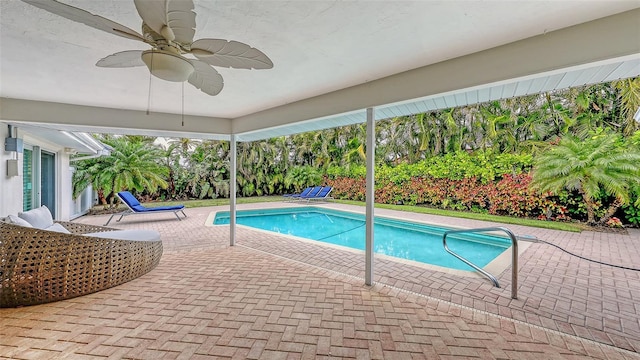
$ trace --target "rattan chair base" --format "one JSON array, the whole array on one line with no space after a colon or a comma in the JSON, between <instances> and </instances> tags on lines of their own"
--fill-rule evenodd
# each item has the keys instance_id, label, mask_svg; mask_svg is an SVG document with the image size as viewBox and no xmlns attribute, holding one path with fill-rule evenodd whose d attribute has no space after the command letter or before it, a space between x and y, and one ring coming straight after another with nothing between
<instances>
[{"instance_id":1,"label":"rattan chair base","mask_svg":"<svg viewBox=\"0 0 640 360\"><path fill-rule=\"evenodd\" d=\"M112 228L68 222L59 222L73 234L67 234L14 225L0 220L0 308L34 305L67 299L92 293L119 285L144 275L158 265L163 251L161 240L154 241L116 240L85 236L80 234L118 230Z\"/></svg>"}]
</instances>

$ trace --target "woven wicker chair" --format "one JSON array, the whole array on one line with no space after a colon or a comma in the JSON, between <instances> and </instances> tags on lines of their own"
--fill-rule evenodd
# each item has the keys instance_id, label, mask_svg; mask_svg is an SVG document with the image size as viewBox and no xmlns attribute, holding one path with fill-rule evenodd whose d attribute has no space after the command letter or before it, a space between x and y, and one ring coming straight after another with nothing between
<instances>
[{"instance_id":1,"label":"woven wicker chair","mask_svg":"<svg viewBox=\"0 0 640 360\"><path fill-rule=\"evenodd\" d=\"M111 228L67 222L60 222L71 234L36 229L16 225L0 220L0 308L40 304L71 298L103 290L129 281L141 276L156 267L160 260L163 250L161 240L151 241L119 240L80 235L84 234L117 230Z\"/></svg>"}]
</instances>

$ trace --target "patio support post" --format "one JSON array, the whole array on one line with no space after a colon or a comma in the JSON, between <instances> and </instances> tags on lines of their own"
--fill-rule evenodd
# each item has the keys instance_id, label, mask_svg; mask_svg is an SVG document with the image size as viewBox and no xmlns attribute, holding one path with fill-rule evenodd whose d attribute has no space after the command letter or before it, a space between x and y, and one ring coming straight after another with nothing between
<instances>
[{"instance_id":1,"label":"patio support post","mask_svg":"<svg viewBox=\"0 0 640 360\"><path fill-rule=\"evenodd\" d=\"M236 238L236 190L237 154L236 138L233 133L230 137L230 182L229 186L230 192L230 246L234 246Z\"/></svg>"},{"instance_id":2,"label":"patio support post","mask_svg":"<svg viewBox=\"0 0 640 360\"><path fill-rule=\"evenodd\" d=\"M374 198L375 194L374 187L375 146L375 135L374 108L367 108L366 112L367 116L366 129L366 220L366 236L365 259L365 285L373 285L373 263L374 259L373 255L374 233Z\"/></svg>"}]
</instances>

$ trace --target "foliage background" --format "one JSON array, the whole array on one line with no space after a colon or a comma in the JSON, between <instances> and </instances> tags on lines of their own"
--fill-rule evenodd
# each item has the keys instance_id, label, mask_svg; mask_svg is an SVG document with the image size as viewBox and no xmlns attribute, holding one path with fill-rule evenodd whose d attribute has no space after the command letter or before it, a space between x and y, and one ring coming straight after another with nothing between
<instances>
[{"instance_id":1,"label":"foliage background","mask_svg":"<svg viewBox=\"0 0 640 360\"><path fill-rule=\"evenodd\" d=\"M588 219L588 210L579 188L542 189L532 183L536 174L536 159L542 158L569 137L576 139L579 144L600 136L618 136L613 152L640 153L640 124L632 118L640 104L640 78L583 87L382 120L376 123L376 202L393 204L412 204L474 212L546 219L561 221ZM74 193L78 193L91 182L105 204L109 204L115 192L128 188L146 200L185 199L211 199L229 197L229 141L174 139L162 143L151 137L96 135L99 139L114 148L113 156L76 162L77 170L74 176ZM334 186L333 197L353 200L364 199L364 180L365 128L363 124L348 126L252 142L238 143L237 172L238 196L249 197L297 192L307 186L322 184ZM602 218L616 201L620 203L612 215L629 225L640 225L640 173L628 168L628 188L622 198L604 184L596 189L590 205L596 217Z\"/></svg>"}]
</instances>

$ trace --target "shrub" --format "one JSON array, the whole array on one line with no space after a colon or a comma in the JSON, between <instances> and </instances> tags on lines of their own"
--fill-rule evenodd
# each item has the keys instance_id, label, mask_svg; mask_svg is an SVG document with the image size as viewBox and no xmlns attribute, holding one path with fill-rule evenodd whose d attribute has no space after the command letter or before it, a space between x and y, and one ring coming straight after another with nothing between
<instances>
[{"instance_id":1,"label":"shrub","mask_svg":"<svg viewBox=\"0 0 640 360\"><path fill-rule=\"evenodd\" d=\"M560 205L551 199L549 193L544 194L540 194L530 186L532 179L531 174L510 175L506 175L494 185L488 187L489 209L490 214L515 216L519 217L542 218L549 220L559 216L563 219L566 219L566 208Z\"/></svg>"},{"instance_id":2,"label":"shrub","mask_svg":"<svg viewBox=\"0 0 640 360\"><path fill-rule=\"evenodd\" d=\"M636 186L633 190L631 195L631 199L630 203L622 208L624 215L625 221L634 226L640 226L640 186ZM640 131L637 133L640 134Z\"/></svg>"},{"instance_id":3,"label":"shrub","mask_svg":"<svg viewBox=\"0 0 640 360\"><path fill-rule=\"evenodd\" d=\"M344 177L340 177L335 179L327 178L324 181L325 185L333 187L332 193L333 197L340 199L345 199L359 201L365 201L366 199L365 195L366 183L364 177L356 178Z\"/></svg>"},{"instance_id":4,"label":"shrub","mask_svg":"<svg viewBox=\"0 0 640 360\"><path fill-rule=\"evenodd\" d=\"M609 227L616 228L622 228L623 226L622 222L616 217L611 217L610 219L606 221L605 225Z\"/></svg>"},{"instance_id":5,"label":"shrub","mask_svg":"<svg viewBox=\"0 0 640 360\"><path fill-rule=\"evenodd\" d=\"M415 177L425 177L439 179L461 180L470 178L474 178L483 183L487 183L501 177L506 174L517 174L530 169L532 162L532 156L528 154L500 154L496 155L486 152L479 151L472 154L462 151L450 153L443 156L429 158L413 164L403 163L396 166L383 165L376 168L376 183L385 184L389 182L401 184Z\"/></svg>"},{"instance_id":6,"label":"shrub","mask_svg":"<svg viewBox=\"0 0 640 360\"><path fill-rule=\"evenodd\" d=\"M539 194L529 186L531 179L530 173L514 175L505 175L498 181L494 181L484 184L475 177L456 180L428 177L413 177L399 184L392 181L382 184L377 184L375 192L375 199L376 203L415 205L425 205L447 209L487 213L492 214L545 219L562 221L571 219L567 214L567 208L559 203L547 194ZM365 201L365 178L356 179L344 177L333 179L325 179L326 184L334 187L333 193L335 198L361 201Z\"/></svg>"}]
</instances>

